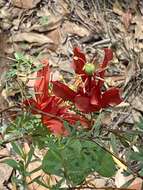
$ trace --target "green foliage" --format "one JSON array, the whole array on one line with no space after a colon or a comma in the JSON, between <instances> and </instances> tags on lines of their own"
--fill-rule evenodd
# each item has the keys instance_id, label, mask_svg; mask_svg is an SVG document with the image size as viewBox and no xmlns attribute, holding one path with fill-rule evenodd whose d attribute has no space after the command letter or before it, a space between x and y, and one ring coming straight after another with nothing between
<instances>
[{"instance_id":1,"label":"green foliage","mask_svg":"<svg viewBox=\"0 0 143 190\"><path fill-rule=\"evenodd\" d=\"M19 157L19 159L17 161L13 159L8 159L4 160L4 163L8 164L11 167L19 172L20 176L20 178L18 179L15 177L12 178L12 179L18 186L21 185L26 188L28 184L27 185L26 178L26 177L31 175L31 174L40 170L41 170L41 167L36 168L34 171L30 171L29 172L28 167L30 163L35 161L37 161L33 159L34 155L34 148L32 144L28 153L25 153L21 145L17 143L13 142L11 144L13 148L13 149L15 152Z\"/></svg>"},{"instance_id":2,"label":"green foliage","mask_svg":"<svg viewBox=\"0 0 143 190\"><path fill-rule=\"evenodd\" d=\"M17 161L16 161L12 159L7 159L3 162L7 164L14 169L19 171L20 169L20 168Z\"/></svg>"},{"instance_id":3,"label":"green foliage","mask_svg":"<svg viewBox=\"0 0 143 190\"><path fill-rule=\"evenodd\" d=\"M57 176L61 177L61 183L59 182L51 188L58 189L63 181L65 181L73 186L83 183L86 177L96 171L101 175L106 177L110 177L114 175L116 170L115 164L113 160L111 155L104 149L94 142L90 141L91 135L93 137L94 129L100 129L100 121L95 125L92 130L87 132L82 129L77 131L76 127L72 127L65 121L65 126L70 133L70 136L66 137L56 137L50 134L46 127L41 124L39 116L33 116L27 112L22 115L16 118L15 122L11 123L6 130L6 137L9 139L14 139L16 136L30 138L33 143L28 154L25 154L21 145L17 143L12 142L12 146L15 153L20 157L20 161L8 160L6 161L10 166L19 171L20 175L22 176L21 181L14 179L16 183L24 183L25 176L29 176L33 173L42 168L45 173L57 175ZM42 161L42 166L30 172L27 172L28 165L32 162L32 158L34 154L34 147L37 146L40 148L48 148L48 150ZM36 182L39 184L47 186L40 178L41 177L34 179L29 183ZM96 131L94 136L99 135L99 133L96 134L97 130ZM76 124L79 125L79 123Z\"/></svg>"},{"instance_id":4,"label":"green foliage","mask_svg":"<svg viewBox=\"0 0 143 190\"><path fill-rule=\"evenodd\" d=\"M6 139L12 139L23 137L25 136L26 137L32 138L34 144L39 146L39 148L42 148L46 142L46 140L45 140L49 134L49 133L48 129L41 124L39 116L35 116L31 115L28 111L20 116L18 116L14 122L9 124L5 132L6 133L5 138ZM2 142L1 143L2 145Z\"/></svg>"},{"instance_id":5,"label":"green foliage","mask_svg":"<svg viewBox=\"0 0 143 190\"><path fill-rule=\"evenodd\" d=\"M29 184L24 184L25 178L38 171L42 169L46 173L52 175L56 175L60 177L60 180L55 185L51 187L42 180L40 175L29 183L35 182L45 187L53 190L60 189L63 182L65 182L71 186L74 187L82 184L87 176L95 172L99 173L102 176L107 177L111 177L115 174L116 170L116 165L113 160L109 150L107 151L102 139L98 138L103 132L101 127L100 122L102 118L101 115L96 121L96 123L90 131L76 130L77 127L72 127L65 121L65 128L69 131L70 135L67 137L57 137L49 133L48 129L41 124L40 116L33 116L28 112L27 112L16 118L15 122L11 123L7 128L5 137L8 139L14 139L16 136L30 138L33 143L28 154L25 154L21 145L21 144L13 142L11 143L14 152L18 155L20 159L16 161L12 159L7 159L5 163L17 170L22 177L19 179L13 178L14 182L25 186ZM127 157L129 161L137 161L139 170L139 175L143 176L143 149L141 145L137 146L138 151L136 152L131 149L127 144L128 142L128 145L138 137L138 131L135 133L131 133L126 134L126 133L116 135L116 133L109 136L111 137L109 142L112 147L114 153L117 154L118 153L119 143L127 149ZM42 165L30 172L27 171L29 164L34 161L33 158L34 152L36 145L40 148L48 149L42 161ZM130 175L131 171L132 170L128 170L128 175ZM126 187L132 180L125 184ZM5 142L1 142L2 145ZM79 123L76 124L78 127Z\"/></svg>"},{"instance_id":6,"label":"green foliage","mask_svg":"<svg viewBox=\"0 0 143 190\"><path fill-rule=\"evenodd\" d=\"M110 154L94 143L86 140L72 139L67 138L67 142L63 144L61 140L60 144L55 147L50 147L50 148L45 156L43 160L42 167L45 172L49 174L54 174L59 176L65 178L65 180L73 185L81 184L88 175L96 171L97 172L101 175L106 177L110 177L114 175L116 170L114 161L113 160Z\"/></svg>"},{"instance_id":7,"label":"green foliage","mask_svg":"<svg viewBox=\"0 0 143 190\"><path fill-rule=\"evenodd\" d=\"M41 65L35 66L33 65L34 59L30 58L26 58L28 57L22 53L18 52L17 51L14 55L15 59L14 59L10 69L7 74L7 78L10 79L18 76L22 77L20 76L27 76L32 73L40 69L41 67Z\"/></svg>"},{"instance_id":8,"label":"green foliage","mask_svg":"<svg viewBox=\"0 0 143 190\"><path fill-rule=\"evenodd\" d=\"M21 146L17 144L14 142L11 143L13 149L15 152L17 154L21 157L23 158L24 157L24 153Z\"/></svg>"}]
</instances>

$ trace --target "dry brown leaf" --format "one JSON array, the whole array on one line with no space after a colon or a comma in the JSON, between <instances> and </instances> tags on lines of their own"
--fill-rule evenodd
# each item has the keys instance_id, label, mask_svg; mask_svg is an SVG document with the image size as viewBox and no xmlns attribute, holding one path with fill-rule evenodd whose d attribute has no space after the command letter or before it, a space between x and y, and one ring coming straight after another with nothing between
<instances>
[{"instance_id":1,"label":"dry brown leaf","mask_svg":"<svg viewBox=\"0 0 143 190\"><path fill-rule=\"evenodd\" d=\"M27 32L23 33L19 33L14 35L10 40L12 42L21 42L25 41L31 43L37 43L41 45L44 44L48 43L53 44L53 41L51 39L46 36L42 34L39 34L32 32L27 33L29 32L25 33Z\"/></svg>"},{"instance_id":2,"label":"dry brown leaf","mask_svg":"<svg viewBox=\"0 0 143 190\"><path fill-rule=\"evenodd\" d=\"M0 157L6 157L10 156L10 153L7 148L4 148L0 150Z\"/></svg>"},{"instance_id":3,"label":"dry brown leaf","mask_svg":"<svg viewBox=\"0 0 143 190\"><path fill-rule=\"evenodd\" d=\"M30 31L31 31L46 32L55 30L56 29L60 26L62 22L62 18L58 19L60 18L55 18L55 20L49 21L46 25L36 24L32 26L29 30Z\"/></svg>"},{"instance_id":4,"label":"dry brown leaf","mask_svg":"<svg viewBox=\"0 0 143 190\"><path fill-rule=\"evenodd\" d=\"M135 97L133 101L131 103L133 107L134 108L139 111L143 113L143 98L141 93L141 96L139 96Z\"/></svg>"},{"instance_id":5,"label":"dry brown leaf","mask_svg":"<svg viewBox=\"0 0 143 190\"><path fill-rule=\"evenodd\" d=\"M139 1L139 8L142 15L143 15L143 1Z\"/></svg>"},{"instance_id":6,"label":"dry brown leaf","mask_svg":"<svg viewBox=\"0 0 143 190\"><path fill-rule=\"evenodd\" d=\"M124 13L122 15L122 20L124 25L126 29L128 29L131 23L132 19L132 14L130 9L129 9Z\"/></svg>"},{"instance_id":7,"label":"dry brown leaf","mask_svg":"<svg viewBox=\"0 0 143 190\"><path fill-rule=\"evenodd\" d=\"M0 163L0 189L3 189L3 183L7 181L8 181L8 180L10 177L12 173L12 169L13 170L11 167L4 163Z\"/></svg>"},{"instance_id":8,"label":"dry brown leaf","mask_svg":"<svg viewBox=\"0 0 143 190\"><path fill-rule=\"evenodd\" d=\"M134 76L136 73L136 66L134 62L130 62L127 67L126 69L125 78L126 78L125 80L125 84L126 86L131 79L133 75Z\"/></svg>"},{"instance_id":9,"label":"dry brown leaf","mask_svg":"<svg viewBox=\"0 0 143 190\"><path fill-rule=\"evenodd\" d=\"M135 39L142 40L143 40L143 16L135 16L132 21L133 24L136 24L135 29Z\"/></svg>"},{"instance_id":10,"label":"dry brown leaf","mask_svg":"<svg viewBox=\"0 0 143 190\"><path fill-rule=\"evenodd\" d=\"M63 15L70 13L69 9L68 6L69 8L69 3L65 0L62 0L58 1L60 5L62 10L61 10Z\"/></svg>"},{"instance_id":11,"label":"dry brown leaf","mask_svg":"<svg viewBox=\"0 0 143 190\"><path fill-rule=\"evenodd\" d=\"M125 171L121 168L116 172L115 179L115 184L117 188L119 188L131 179L132 179L133 176L132 175L126 176L124 176L123 171Z\"/></svg>"},{"instance_id":12,"label":"dry brown leaf","mask_svg":"<svg viewBox=\"0 0 143 190\"><path fill-rule=\"evenodd\" d=\"M116 0L114 4L113 5L113 12L119 15L120 16L122 16L123 12L123 10L118 0Z\"/></svg>"},{"instance_id":13,"label":"dry brown leaf","mask_svg":"<svg viewBox=\"0 0 143 190\"><path fill-rule=\"evenodd\" d=\"M58 47L60 43L61 45L61 41L59 28L57 28L57 29L52 31L48 33L47 37L53 41L54 44L51 49L50 47L50 50L55 51Z\"/></svg>"},{"instance_id":14,"label":"dry brown leaf","mask_svg":"<svg viewBox=\"0 0 143 190\"><path fill-rule=\"evenodd\" d=\"M131 189L138 190L142 190L143 180L139 178L136 178L129 187Z\"/></svg>"},{"instance_id":15,"label":"dry brown leaf","mask_svg":"<svg viewBox=\"0 0 143 190\"><path fill-rule=\"evenodd\" d=\"M29 9L30 9L35 7L41 0L13 0L11 1L14 7L15 6L20 8Z\"/></svg>"},{"instance_id":16,"label":"dry brown leaf","mask_svg":"<svg viewBox=\"0 0 143 190\"><path fill-rule=\"evenodd\" d=\"M134 122L135 123L139 123L141 118L142 118L142 116L141 112L134 109L132 109L132 114Z\"/></svg>"},{"instance_id":17,"label":"dry brown leaf","mask_svg":"<svg viewBox=\"0 0 143 190\"><path fill-rule=\"evenodd\" d=\"M32 171L37 168L41 165L41 162L40 161L37 161L30 163L28 167L28 170L29 172ZM44 190L48 189L41 186L36 183L33 183L28 186L28 190L36 190L34 189L39 190ZM31 180L32 180L39 176L42 176L44 173L43 174L42 170L40 170L34 173L29 177L26 178L28 184ZM29 147L28 143L24 143L24 150L27 155L30 150L30 147Z\"/></svg>"},{"instance_id":18,"label":"dry brown leaf","mask_svg":"<svg viewBox=\"0 0 143 190\"><path fill-rule=\"evenodd\" d=\"M112 122L111 113L106 113L108 112L104 113L104 115L101 120L101 124L104 125L108 125L109 126Z\"/></svg>"},{"instance_id":19,"label":"dry brown leaf","mask_svg":"<svg viewBox=\"0 0 143 190\"><path fill-rule=\"evenodd\" d=\"M84 27L80 25L78 25L74 23L67 21L63 23L62 27L62 31L64 31L67 35L67 33L77 35L81 37L88 36L90 34L89 30L88 30Z\"/></svg>"},{"instance_id":20,"label":"dry brown leaf","mask_svg":"<svg viewBox=\"0 0 143 190\"><path fill-rule=\"evenodd\" d=\"M41 32L50 31L54 30L55 29L61 25L63 19L63 15L61 14L62 15L58 15L52 14L54 13L50 11L46 5L45 7L44 7L40 10L37 12L37 16L39 17L39 22L34 24L34 25L31 26L31 28L29 28L29 31L33 31L32 30ZM43 21L44 18L47 18L46 21Z\"/></svg>"}]
</instances>

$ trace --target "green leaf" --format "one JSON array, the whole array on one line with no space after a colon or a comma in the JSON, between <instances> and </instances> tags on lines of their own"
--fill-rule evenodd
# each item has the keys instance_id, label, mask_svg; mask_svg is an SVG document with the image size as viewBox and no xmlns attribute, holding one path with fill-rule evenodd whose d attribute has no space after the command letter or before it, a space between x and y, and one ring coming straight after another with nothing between
<instances>
[{"instance_id":1,"label":"green leaf","mask_svg":"<svg viewBox=\"0 0 143 190\"><path fill-rule=\"evenodd\" d=\"M8 164L9 166L17 170L20 170L19 163L16 161L12 159L8 159L4 160L4 163Z\"/></svg>"},{"instance_id":2,"label":"green leaf","mask_svg":"<svg viewBox=\"0 0 143 190\"><path fill-rule=\"evenodd\" d=\"M14 142L11 143L11 144L16 154L17 153L22 159L24 155L24 153L21 146L17 144Z\"/></svg>"},{"instance_id":3,"label":"green leaf","mask_svg":"<svg viewBox=\"0 0 143 190\"><path fill-rule=\"evenodd\" d=\"M15 52L14 55L16 60L18 61L23 60L24 56L23 54L19 52Z\"/></svg>"},{"instance_id":4,"label":"green leaf","mask_svg":"<svg viewBox=\"0 0 143 190\"><path fill-rule=\"evenodd\" d=\"M116 170L115 164L113 160L113 159L110 154L104 151L103 150L101 158L98 154L96 155L100 157L97 158L101 160L99 160L100 168L98 170L99 174L105 177L111 177L115 174Z\"/></svg>"},{"instance_id":5,"label":"green leaf","mask_svg":"<svg viewBox=\"0 0 143 190\"><path fill-rule=\"evenodd\" d=\"M97 172L101 175L106 177L110 177L114 175L116 170L115 164L110 154L102 148L96 144L92 142L88 141L81 141L77 139L70 139L69 141L70 136L64 146L60 143L63 141L59 141L59 148L57 144L57 146L50 146L50 147L42 162L42 168L46 173L58 175L66 179L70 184L75 185L81 184L89 174L96 171Z\"/></svg>"},{"instance_id":6,"label":"green leaf","mask_svg":"<svg viewBox=\"0 0 143 190\"><path fill-rule=\"evenodd\" d=\"M93 142L86 141L85 140L84 145L85 146L87 153L86 152L87 156L88 154L87 159L91 161L90 162L91 166L90 166L93 170L97 172L101 175L105 177L110 177L114 175L116 171L116 169L115 164L111 155L100 146Z\"/></svg>"},{"instance_id":7,"label":"green leaf","mask_svg":"<svg viewBox=\"0 0 143 190\"><path fill-rule=\"evenodd\" d=\"M76 139L76 140L69 141L69 146L67 146L71 149L73 149L71 150L75 152L74 153L80 154L81 149L82 151L82 146L79 140Z\"/></svg>"},{"instance_id":8,"label":"green leaf","mask_svg":"<svg viewBox=\"0 0 143 190\"><path fill-rule=\"evenodd\" d=\"M42 162L42 168L45 173L54 174L56 174L60 176L62 172L62 167L63 167L61 159L60 152L57 151L52 149L49 149L47 153L44 157L43 161Z\"/></svg>"}]
</instances>

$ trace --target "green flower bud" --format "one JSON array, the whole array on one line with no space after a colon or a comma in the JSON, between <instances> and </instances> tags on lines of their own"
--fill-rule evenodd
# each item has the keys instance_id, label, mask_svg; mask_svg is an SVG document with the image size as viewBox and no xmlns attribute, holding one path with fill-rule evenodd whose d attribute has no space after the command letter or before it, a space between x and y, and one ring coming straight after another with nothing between
<instances>
[{"instance_id":1,"label":"green flower bud","mask_svg":"<svg viewBox=\"0 0 143 190\"><path fill-rule=\"evenodd\" d=\"M94 64L92 63L86 63L84 67L84 71L89 75L93 75L94 71L95 73L95 69L96 69Z\"/></svg>"}]
</instances>

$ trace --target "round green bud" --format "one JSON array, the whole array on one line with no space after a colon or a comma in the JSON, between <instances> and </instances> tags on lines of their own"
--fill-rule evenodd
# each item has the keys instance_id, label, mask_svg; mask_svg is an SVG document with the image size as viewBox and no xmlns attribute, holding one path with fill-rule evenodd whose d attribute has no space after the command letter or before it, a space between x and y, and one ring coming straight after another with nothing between
<instances>
[{"instance_id":1,"label":"round green bud","mask_svg":"<svg viewBox=\"0 0 143 190\"><path fill-rule=\"evenodd\" d=\"M84 67L84 71L89 75L93 75L94 71L95 73L95 69L96 69L94 64L92 63L86 63Z\"/></svg>"}]
</instances>

